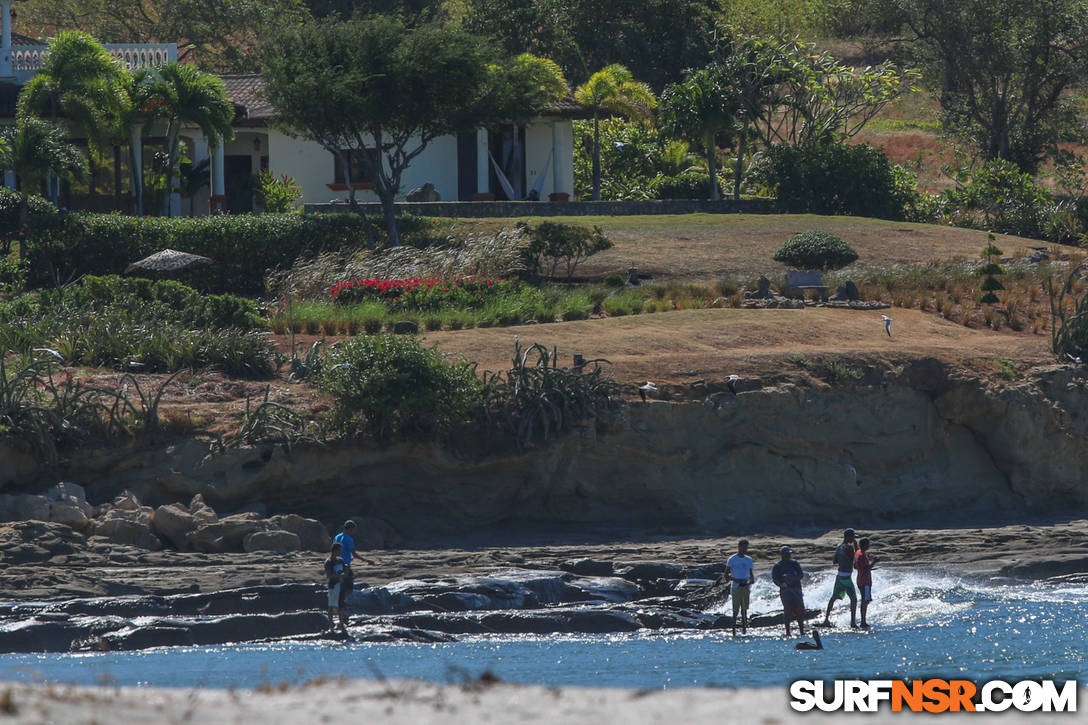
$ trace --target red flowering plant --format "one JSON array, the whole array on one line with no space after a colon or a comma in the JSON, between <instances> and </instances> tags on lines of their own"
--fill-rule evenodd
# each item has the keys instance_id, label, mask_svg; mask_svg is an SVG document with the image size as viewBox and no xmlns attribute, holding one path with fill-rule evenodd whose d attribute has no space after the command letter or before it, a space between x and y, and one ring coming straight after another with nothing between
<instances>
[{"instance_id":1,"label":"red flowering plant","mask_svg":"<svg viewBox=\"0 0 1088 725\"><path fill-rule=\"evenodd\" d=\"M515 291L519 282L514 280L462 277L449 279L416 277L404 279L352 279L339 282L331 287L330 294L336 304L351 305L368 301L381 302L394 309L425 311L452 308L481 307L490 299Z\"/></svg>"}]
</instances>

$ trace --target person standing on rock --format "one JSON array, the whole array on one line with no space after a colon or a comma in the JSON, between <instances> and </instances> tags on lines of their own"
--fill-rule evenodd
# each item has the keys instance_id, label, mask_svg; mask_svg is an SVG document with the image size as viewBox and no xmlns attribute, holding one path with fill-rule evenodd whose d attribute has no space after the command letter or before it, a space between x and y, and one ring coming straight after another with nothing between
<instances>
[{"instance_id":1,"label":"person standing on rock","mask_svg":"<svg viewBox=\"0 0 1088 725\"><path fill-rule=\"evenodd\" d=\"M738 613L742 618L742 634L746 634L751 585L754 581L754 560L747 554L749 543L747 539L741 539L738 543L737 553L730 557L727 561L727 570L731 579L731 596L733 604L733 620L732 633L735 637Z\"/></svg>"},{"instance_id":2,"label":"person standing on rock","mask_svg":"<svg viewBox=\"0 0 1088 725\"><path fill-rule=\"evenodd\" d=\"M342 590L344 586L345 573L347 569L345 561L341 555L343 544L336 542L331 545L329 558L323 563L328 584L328 602L329 630L335 629L339 619L340 630L346 632L346 626L342 612Z\"/></svg>"},{"instance_id":3,"label":"person standing on rock","mask_svg":"<svg viewBox=\"0 0 1088 725\"><path fill-rule=\"evenodd\" d=\"M858 543L858 550L855 554L854 566L857 571L857 585L860 592L861 603L860 608L860 628L869 629L866 616L869 603L872 601L872 570L874 566L875 560L870 560L867 554L870 543L869 538L861 538Z\"/></svg>"},{"instance_id":4,"label":"person standing on rock","mask_svg":"<svg viewBox=\"0 0 1088 725\"><path fill-rule=\"evenodd\" d=\"M354 521L349 519L343 524L343 531L334 537L334 541L342 546L341 555L345 564L344 576L339 592L338 607L341 625L342 627L346 626L346 614L344 608L346 596L353 589L354 581L354 574L351 565L356 549L353 535L356 525Z\"/></svg>"},{"instance_id":5,"label":"person standing on rock","mask_svg":"<svg viewBox=\"0 0 1088 725\"><path fill-rule=\"evenodd\" d=\"M799 635L805 636L803 624L805 613L805 608L802 589L803 570L798 561L792 559L792 552L790 546L781 546L780 551L780 562L776 563L772 569L772 580L780 588L780 596L784 610L784 624L787 637L791 636L791 620L795 619L798 625Z\"/></svg>"},{"instance_id":6,"label":"person standing on rock","mask_svg":"<svg viewBox=\"0 0 1088 725\"><path fill-rule=\"evenodd\" d=\"M830 615L835 602L848 596L850 600L851 618L851 627L857 628L856 612L857 608L857 594L852 579L854 563L856 535L854 529L848 527L843 533L843 543L835 550L834 561L837 566L837 572L833 592L826 608L824 627L832 627L830 620Z\"/></svg>"}]
</instances>

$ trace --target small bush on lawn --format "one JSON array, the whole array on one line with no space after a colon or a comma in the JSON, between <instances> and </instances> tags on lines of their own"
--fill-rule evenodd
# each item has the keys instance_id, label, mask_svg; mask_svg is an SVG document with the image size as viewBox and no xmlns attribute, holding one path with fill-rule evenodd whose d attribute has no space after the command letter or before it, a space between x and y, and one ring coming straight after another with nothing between
<instances>
[{"instance_id":1,"label":"small bush on lawn","mask_svg":"<svg viewBox=\"0 0 1088 725\"><path fill-rule=\"evenodd\" d=\"M333 354L317 380L318 386L334 398L333 423L339 432L348 434L362 429L381 442L394 435L417 432L438 433L467 420L481 399L481 386L471 365L464 361L448 362L436 349L423 347L415 338L385 334L353 338Z\"/></svg>"},{"instance_id":2,"label":"small bush on lawn","mask_svg":"<svg viewBox=\"0 0 1088 725\"><path fill-rule=\"evenodd\" d=\"M855 250L841 238L827 232L811 230L793 236L779 247L774 254L773 259L794 268L805 269L833 270L842 268L857 260L858 256Z\"/></svg>"},{"instance_id":3,"label":"small bush on lawn","mask_svg":"<svg viewBox=\"0 0 1088 725\"><path fill-rule=\"evenodd\" d=\"M542 222L534 227L520 222L518 228L524 231L529 239L528 245L523 251L526 269L530 274L550 277L554 277L557 270L562 264L566 281L570 282L578 265L588 257L612 247L613 243L606 237L598 225L591 228L579 225L553 222Z\"/></svg>"}]
</instances>

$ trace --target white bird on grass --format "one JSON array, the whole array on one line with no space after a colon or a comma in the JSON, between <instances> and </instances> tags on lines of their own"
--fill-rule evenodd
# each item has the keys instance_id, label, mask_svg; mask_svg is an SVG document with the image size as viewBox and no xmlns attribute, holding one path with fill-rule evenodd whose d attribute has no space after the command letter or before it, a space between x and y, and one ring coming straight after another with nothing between
<instances>
[{"instance_id":1,"label":"white bird on grass","mask_svg":"<svg viewBox=\"0 0 1088 725\"><path fill-rule=\"evenodd\" d=\"M885 327L885 330L888 336L891 337L890 327L893 319L886 315L881 315L881 317Z\"/></svg>"},{"instance_id":2,"label":"white bird on grass","mask_svg":"<svg viewBox=\"0 0 1088 725\"><path fill-rule=\"evenodd\" d=\"M646 402L648 394L656 393L658 390L657 386L652 382L648 381L646 383L638 388L640 396L643 402Z\"/></svg>"},{"instance_id":3,"label":"white bird on grass","mask_svg":"<svg viewBox=\"0 0 1088 725\"><path fill-rule=\"evenodd\" d=\"M740 375L732 374L727 377L726 383L728 388L733 395L737 395L736 384L742 379Z\"/></svg>"},{"instance_id":4,"label":"white bird on grass","mask_svg":"<svg viewBox=\"0 0 1088 725\"><path fill-rule=\"evenodd\" d=\"M55 350L47 348L33 348L33 352L40 352L45 353L53 358L63 366L66 365L65 360L61 354Z\"/></svg>"}]
</instances>

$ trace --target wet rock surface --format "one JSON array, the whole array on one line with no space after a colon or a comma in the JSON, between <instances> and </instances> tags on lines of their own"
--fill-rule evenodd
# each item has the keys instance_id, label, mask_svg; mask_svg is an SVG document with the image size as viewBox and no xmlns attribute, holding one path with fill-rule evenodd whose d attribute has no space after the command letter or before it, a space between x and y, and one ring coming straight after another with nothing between
<instances>
[{"instance_id":1,"label":"wet rock surface","mask_svg":"<svg viewBox=\"0 0 1088 725\"><path fill-rule=\"evenodd\" d=\"M377 587L363 587L348 596L346 609L350 617L350 637L358 641L446 641L455 635L523 633L612 633L667 629L712 629L732 626L731 618L692 607L692 601L709 606L722 601L706 594L716 586L711 579L682 579L685 572L716 569L714 564L692 567L665 562L601 562L590 569L615 572L616 576L583 576L560 570L505 569L488 576L469 575L401 580ZM328 639L324 588L316 584L286 584L233 589L206 593L85 598L56 602L35 602L0 604L0 652L42 652L126 650L168 646L193 646L301 638ZM750 627L779 625L780 616L753 616Z\"/></svg>"}]
</instances>

